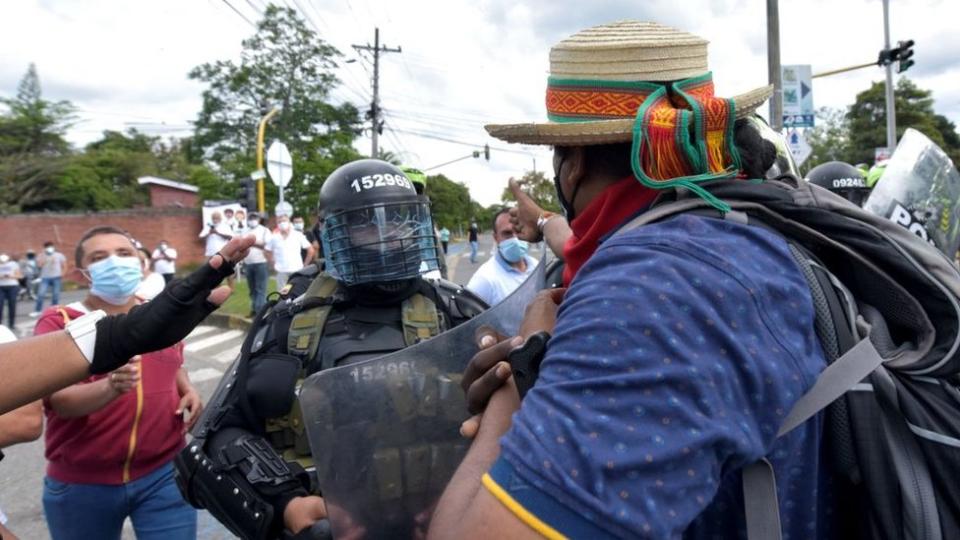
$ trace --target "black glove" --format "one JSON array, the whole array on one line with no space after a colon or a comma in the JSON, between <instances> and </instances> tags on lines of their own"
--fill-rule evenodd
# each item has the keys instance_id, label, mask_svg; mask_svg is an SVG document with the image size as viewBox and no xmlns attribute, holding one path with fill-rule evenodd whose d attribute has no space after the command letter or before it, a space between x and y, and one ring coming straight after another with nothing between
<instances>
[{"instance_id":1,"label":"black glove","mask_svg":"<svg viewBox=\"0 0 960 540\"><path fill-rule=\"evenodd\" d=\"M224 260L219 269L214 269L208 262L185 278L173 280L162 293L148 303L133 307L128 313L106 317L97 322L97 332L93 358L90 369L93 374L106 373L126 364L133 356L166 348L182 340L203 320L218 307L207 300L208 295L226 277L234 272L235 263L229 263L221 256Z\"/></svg>"}]
</instances>

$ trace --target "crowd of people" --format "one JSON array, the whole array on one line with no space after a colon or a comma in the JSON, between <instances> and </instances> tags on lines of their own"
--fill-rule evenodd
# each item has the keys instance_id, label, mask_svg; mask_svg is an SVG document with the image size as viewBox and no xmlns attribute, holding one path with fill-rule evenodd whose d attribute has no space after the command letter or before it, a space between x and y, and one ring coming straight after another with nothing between
<instances>
[{"instance_id":1,"label":"crowd of people","mask_svg":"<svg viewBox=\"0 0 960 540\"><path fill-rule=\"evenodd\" d=\"M755 113L773 91L765 86L729 98L716 96L703 38L655 23L622 21L581 31L551 48L546 102L549 122L486 126L490 135L509 143L552 145L559 214L546 211L510 181L517 204L493 215L491 258L479 263L479 223L468 227L469 262L478 267L464 287L441 278L451 233L433 222L421 172L369 158L342 165L323 182L315 224L308 232L303 217L277 215L272 231L257 212L214 212L199 234L211 263L176 280L177 251L165 241L147 251L122 230L103 225L87 232L77 246L73 264L90 291L80 303L57 305L67 260L51 243L35 261L38 288L36 337L2 348L0 374L15 385L3 401L0 447L39 436L39 414L46 416L43 508L51 534L56 538L117 538L128 516L139 538L194 538L197 508L205 508L239 538L373 537L490 538L846 538L856 531L875 538L900 538L904 530L947 528L958 519L956 490L917 471L957 472L960 272L951 264L957 249L861 209L873 188L896 181L843 163L824 163L802 178L780 135ZM250 286L252 323L242 352L206 405L183 370L183 336L226 297L219 281L232 279L239 266ZM496 324L497 307L532 276L539 262L527 253L539 241L563 264L558 286L540 291L509 336L473 318ZM460 373L443 373L428 355L376 371L374 362L409 347L425 347L457 327L476 323L471 340L452 345L476 352ZM356 382L324 394L325 413L307 408L305 378L347 366ZM18 295L24 266L0 254L0 295ZM57 360L29 376L16 372L36 351ZM335 455L327 452L340 433L370 443ZM355 407L361 392L375 393L376 411ZM443 392L458 381L464 398L445 401ZM276 274L277 295L266 295L270 267ZM428 438L428 426L443 426L440 438ZM48 289L54 305L41 310Z\"/></svg>"}]
</instances>

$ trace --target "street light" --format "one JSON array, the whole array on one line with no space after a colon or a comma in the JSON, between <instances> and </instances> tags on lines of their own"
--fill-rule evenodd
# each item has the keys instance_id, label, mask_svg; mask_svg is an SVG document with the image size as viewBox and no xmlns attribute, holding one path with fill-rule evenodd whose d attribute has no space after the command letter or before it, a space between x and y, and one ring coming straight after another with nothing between
<instances>
[{"instance_id":1,"label":"street light","mask_svg":"<svg viewBox=\"0 0 960 540\"><path fill-rule=\"evenodd\" d=\"M275 107L260 119L258 126L256 157L257 169L252 176L257 182L258 208L259 213L263 215L265 211L265 200L264 179L266 175L264 171L263 161L264 151L264 137L266 124L272 117L278 113L280 109Z\"/></svg>"}]
</instances>

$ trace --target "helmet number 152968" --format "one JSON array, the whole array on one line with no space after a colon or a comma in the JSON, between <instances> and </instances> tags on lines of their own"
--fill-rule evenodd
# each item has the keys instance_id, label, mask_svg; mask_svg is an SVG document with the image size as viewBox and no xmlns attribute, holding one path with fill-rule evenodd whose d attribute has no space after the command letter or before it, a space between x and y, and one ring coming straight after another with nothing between
<instances>
[{"instance_id":1,"label":"helmet number 152968","mask_svg":"<svg viewBox=\"0 0 960 540\"><path fill-rule=\"evenodd\" d=\"M353 180L350 185L358 193L364 190L372 189L377 187L390 186L400 186L408 189L412 189L411 182L402 176L387 173L385 174L376 174L366 176Z\"/></svg>"}]
</instances>

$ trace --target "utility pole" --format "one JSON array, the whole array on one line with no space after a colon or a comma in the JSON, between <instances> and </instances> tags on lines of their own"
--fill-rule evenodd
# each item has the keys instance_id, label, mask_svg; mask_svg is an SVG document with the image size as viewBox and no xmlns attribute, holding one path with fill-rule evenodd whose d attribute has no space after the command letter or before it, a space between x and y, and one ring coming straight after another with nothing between
<instances>
[{"instance_id":1,"label":"utility pole","mask_svg":"<svg viewBox=\"0 0 960 540\"><path fill-rule=\"evenodd\" d=\"M895 105L893 81L893 70L892 63L888 62L885 67L886 71L886 100L887 132L887 146L891 155L896 146L896 132ZM891 47L890 36L889 11L889 0L883 0L884 29L885 49L889 51Z\"/></svg>"},{"instance_id":2,"label":"utility pole","mask_svg":"<svg viewBox=\"0 0 960 540\"><path fill-rule=\"evenodd\" d=\"M783 128L782 90L779 35L779 17L778 0L767 0L767 32L768 66L768 82L774 86L774 90L770 100L770 124L775 131L780 132Z\"/></svg>"},{"instance_id":3,"label":"utility pole","mask_svg":"<svg viewBox=\"0 0 960 540\"><path fill-rule=\"evenodd\" d=\"M372 147L371 158L376 159L378 156L378 138L381 129L379 101L379 57L380 53L394 52L398 53L402 52L401 47L391 48L385 46L381 47L379 39L379 28L375 28L375 37L373 46L368 45L351 45L358 51L363 51L372 52L373 56L373 66L374 68L372 86L373 86L373 94L369 116L372 122L372 131L371 135Z\"/></svg>"}]
</instances>

